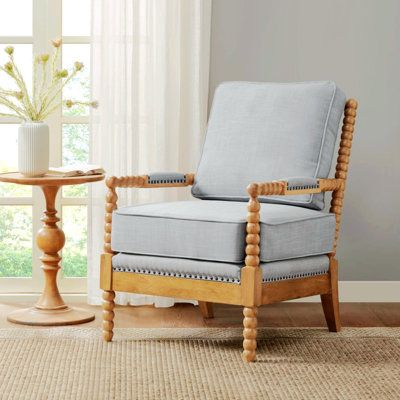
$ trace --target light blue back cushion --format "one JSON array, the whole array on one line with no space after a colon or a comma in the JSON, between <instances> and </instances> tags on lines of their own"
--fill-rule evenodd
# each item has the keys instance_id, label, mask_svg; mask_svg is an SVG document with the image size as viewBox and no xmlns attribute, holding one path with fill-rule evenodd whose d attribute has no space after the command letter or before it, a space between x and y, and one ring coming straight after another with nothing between
<instances>
[{"instance_id":1,"label":"light blue back cushion","mask_svg":"<svg viewBox=\"0 0 400 400\"><path fill-rule=\"evenodd\" d=\"M323 82L279 83L227 82L220 85L216 90L208 124L207 133L202 155L192 190L193 196L203 199L214 199L244 201L248 198L246 187L253 182L263 182L292 177L309 177L326 178L329 174L340 121L346 100L345 95L334 82L322 81ZM324 196L319 194L311 195L260 198L260 201L297 205L317 209L324 209Z\"/></svg>"}]
</instances>

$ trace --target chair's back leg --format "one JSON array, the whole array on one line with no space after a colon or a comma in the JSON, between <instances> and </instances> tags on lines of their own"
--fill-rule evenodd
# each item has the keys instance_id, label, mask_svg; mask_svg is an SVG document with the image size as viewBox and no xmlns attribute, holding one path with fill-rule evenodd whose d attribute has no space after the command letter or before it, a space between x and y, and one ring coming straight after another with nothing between
<instances>
[{"instance_id":1,"label":"chair's back leg","mask_svg":"<svg viewBox=\"0 0 400 400\"><path fill-rule=\"evenodd\" d=\"M321 300L327 324L330 331L338 332L341 328L339 312L338 285L338 264L335 258L337 244L341 219L345 186L347 177L355 123L356 119L358 103L355 99L348 99L345 106L340 145L336 168L335 178L343 180L343 185L337 190L333 191L330 210L330 212L336 214L336 229L333 249L330 255L330 277L331 293L321 295Z\"/></svg>"},{"instance_id":2,"label":"chair's back leg","mask_svg":"<svg viewBox=\"0 0 400 400\"><path fill-rule=\"evenodd\" d=\"M203 318L212 318L214 317L213 308L213 304L209 302L199 301L199 308Z\"/></svg>"},{"instance_id":3,"label":"chair's back leg","mask_svg":"<svg viewBox=\"0 0 400 400\"><path fill-rule=\"evenodd\" d=\"M341 326L339 310L338 285L338 265L337 261L332 257L330 260L330 273L331 292L327 294L321 294L321 300L326 321L329 331L334 332L338 332L341 330Z\"/></svg>"}]
</instances>

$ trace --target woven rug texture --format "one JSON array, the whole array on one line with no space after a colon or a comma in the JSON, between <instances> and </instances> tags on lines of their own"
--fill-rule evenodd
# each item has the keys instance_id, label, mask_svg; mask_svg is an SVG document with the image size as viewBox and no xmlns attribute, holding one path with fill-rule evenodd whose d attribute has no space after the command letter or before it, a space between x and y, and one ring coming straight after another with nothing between
<instances>
[{"instance_id":1,"label":"woven rug texture","mask_svg":"<svg viewBox=\"0 0 400 400\"><path fill-rule=\"evenodd\" d=\"M70 327L38 330L17 328L0 330L0 399L75 400L106 399L125 400L136 399L141 400L238 399L363 399L400 399L400 328L348 328L337 334L319 328L307 329L259 329L257 363L245 364L241 358L241 329L234 328L126 329L115 329L114 341L110 343L102 342L100 329Z\"/></svg>"}]
</instances>

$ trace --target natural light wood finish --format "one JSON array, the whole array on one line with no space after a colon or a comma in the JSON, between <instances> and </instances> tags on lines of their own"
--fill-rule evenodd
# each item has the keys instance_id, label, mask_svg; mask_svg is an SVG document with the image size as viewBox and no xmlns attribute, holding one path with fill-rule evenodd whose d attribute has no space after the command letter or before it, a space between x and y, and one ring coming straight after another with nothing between
<instances>
[{"instance_id":1,"label":"natural light wood finish","mask_svg":"<svg viewBox=\"0 0 400 400\"><path fill-rule=\"evenodd\" d=\"M259 223L260 219L260 204L257 197L257 189L255 185L249 185L248 192L250 196L247 208L248 212L247 217L246 234L246 246L245 250L246 254L245 261L245 265L241 271L242 302L245 307L243 311L244 318L243 323L243 359L248 362L252 361L256 358L257 314L257 308L261 303L261 272L259 255L260 251L259 245L260 241L260 227Z\"/></svg>"},{"instance_id":2,"label":"natural light wood finish","mask_svg":"<svg viewBox=\"0 0 400 400\"><path fill-rule=\"evenodd\" d=\"M255 360L256 356L256 351L257 343L256 339L257 333L257 328L258 320L257 322L258 308L256 307L244 307L243 312L244 317L243 322L243 339L243 349L242 356L243 360L247 362L251 362Z\"/></svg>"},{"instance_id":3,"label":"natural light wood finish","mask_svg":"<svg viewBox=\"0 0 400 400\"><path fill-rule=\"evenodd\" d=\"M358 104L356 100L350 98L346 103L342 128L341 139L338 154L335 177L337 179L341 179L343 183L339 188L333 190L330 211L336 215L336 230L333 254L335 254L338 240L344 196L345 186L347 178L354 130Z\"/></svg>"},{"instance_id":4,"label":"natural light wood finish","mask_svg":"<svg viewBox=\"0 0 400 400\"><path fill-rule=\"evenodd\" d=\"M0 173L0 181L3 182L37 186L54 186L59 187L68 185L72 185L88 183L100 181L104 179L104 175L102 174L82 176L68 177L63 177L51 175L46 175L42 177L27 177L17 172L11 173Z\"/></svg>"},{"instance_id":5,"label":"natural light wood finish","mask_svg":"<svg viewBox=\"0 0 400 400\"><path fill-rule=\"evenodd\" d=\"M114 317L114 313L115 301L114 303L115 295L115 291L105 290L103 292L103 300L102 304L103 314L102 330L103 334L103 339L108 342L112 340L114 323L113 321Z\"/></svg>"},{"instance_id":6,"label":"natural light wood finish","mask_svg":"<svg viewBox=\"0 0 400 400\"><path fill-rule=\"evenodd\" d=\"M100 277L100 285L102 289L107 290L111 290L112 288L112 273L111 262L112 254L107 253L101 255Z\"/></svg>"},{"instance_id":7,"label":"natural light wood finish","mask_svg":"<svg viewBox=\"0 0 400 400\"><path fill-rule=\"evenodd\" d=\"M324 274L311 277L296 279L279 281L275 282L263 283L262 288L262 304L270 304L282 301L295 299L322 294L329 293L331 289L329 274Z\"/></svg>"},{"instance_id":8,"label":"natural light wood finish","mask_svg":"<svg viewBox=\"0 0 400 400\"><path fill-rule=\"evenodd\" d=\"M309 189L289 189L287 181L260 182L249 185L248 190L250 195L250 191L254 197L262 196L291 195L316 194L325 192L330 191L334 191L342 189L344 184L344 180L339 178L334 179L317 179L317 183L318 187Z\"/></svg>"},{"instance_id":9,"label":"natural light wood finish","mask_svg":"<svg viewBox=\"0 0 400 400\"><path fill-rule=\"evenodd\" d=\"M59 228L57 224L60 220L57 216L57 211L55 207L56 196L61 186L86 183L98 181L104 179L104 175L99 175L72 177L65 178L61 177L46 177L28 178L18 173L9 173L5 174L0 174L0 181L4 182L28 185L36 185L40 186L44 194L46 202L46 208L42 220L44 224L37 234L36 239L37 246L44 252L41 258L45 281L45 287L38 301L34 307L15 311L9 314L8 320L15 323L30 325L43 325L48 326L77 324L90 321L94 319L94 315L85 310L68 307L64 302L59 292L57 285L57 274L60 267L61 256L59 254L63 247L65 242L65 236L63 231Z\"/></svg>"},{"instance_id":10,"label":"natural light wood finish","mask_svg":"<svg viewBox=\"0 0 400 400\"><path fill-rule=\"evenodd\" d=\"M241 304L242 289L241 285L229 283L173 277L169 277L127 272L114 272L112 274L112 290L126 292L152 295L156 295L186 299L193 299L218 303L231 304Z\"/></svg>"},{"instance_id":11,"label":"natural light wood finish","mask_svg":"<svg viewBox=\"0 0 400 400\"><path fill-rule=\"evenodd\" d=\"M326 293L321 292L321 301L323 308L325 317L329 330L333 332L339 332L341 329L341 325L339 311L338 283L338 264L337 260L332 257L331 258L330 268L329 272L330 276L328 281L329 285L329 291Z\"/></svg>"},{"instance_id":12,"label":"natural light wood finish","mask_svg":"<svg viewBox=\"0 0 400 400\"><path fill-rule=\"evenodd\" d=\"M210 314L210 303L223 303L244 306L243 313L243 359L248 362L256 358L256 345L258 307L263 304L270 304L286 300L315 295L320 295L327 324L330 330L335 331L340 330L338 294L338 265L335 255L351 146L353 136L357 105L355 100L351 99L346 102L335 179L317 179L317 187L308 189L289 189L287 181L261 182L251 183L247 189L249 196L246 232L246 250L245 265L241 270L241 283L237 284L124 272L113 272L111 264L113 252L111 246L112 213L117 207L117 188L132 188L181 187L193 184L194 174L185 174L185 182L177 184L150 184L147 175L108 178L106 183L108 188L105 222L104 251L108 255L102 258L102 288L105 292L104 321L103 333L105 340L111 340L113 324L114 291L120 291L199 300L202 314L207 318ZM259 254L260 250L260 209L259 196L312 194L333 191L330 213L335 213L336 219L335 245L330 254L329 273L311 277L274 282L262 283Z\"/></svg>"},{"instance_id":13,"label":"natural light wood finish","mask_svg":"<svg viewBox=\"0 0 400 400\"><path fill-rule=\"evenodd\" d=\"M113 336L114 318L115 297L115 293L112 289L112 280L113 276L112 271L112 265L111 260L113 254L107 253L101 255L100 278L100 286L103 290L102 300L103 318L102 328L103 334L103 339L106 341L111 341Z\"/></svg>"}]
</instances>

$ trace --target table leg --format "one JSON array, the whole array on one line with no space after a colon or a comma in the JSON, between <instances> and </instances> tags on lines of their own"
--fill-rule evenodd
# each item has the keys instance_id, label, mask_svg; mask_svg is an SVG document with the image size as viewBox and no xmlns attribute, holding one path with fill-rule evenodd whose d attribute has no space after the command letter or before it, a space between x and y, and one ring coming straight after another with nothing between
<instances>
[{"instance_id":1,"label":"table leg","mask_svg":"<svg viewBox=\"0 0 400 400\"><path fill-rule=\"evenodd\" d=\"M59 253L63 247L65 242L65 237L64 232L56 225L60 219L56 216L55 201L59 186L43 186L42 188L46 201L46 209L42 220L44 224L37 234L36 239L37 245L43 252L41 258L45 281L44 289L36 305L30 308L18 310L13 312L8 315L8 320L15 323L30 325L52 326L77 324L91 321L95 318L94 314L86 310L70 307L65 304L59 292L56 281L58 270L61 268L59 264L61 260Z\"/></svg>"}]
</instances>

